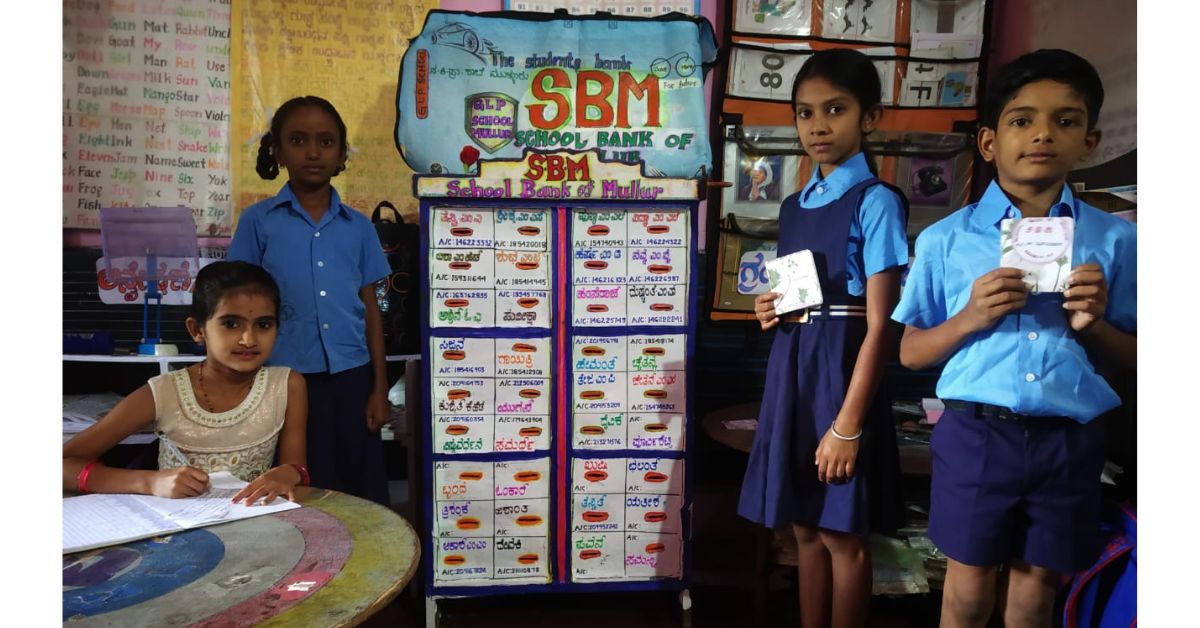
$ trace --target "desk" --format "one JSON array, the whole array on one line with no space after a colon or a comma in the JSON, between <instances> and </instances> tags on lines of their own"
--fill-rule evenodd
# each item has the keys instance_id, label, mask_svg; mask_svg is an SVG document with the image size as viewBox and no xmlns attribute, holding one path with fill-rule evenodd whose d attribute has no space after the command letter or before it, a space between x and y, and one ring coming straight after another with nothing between
<instances>
[{"instance_id":1,"label":"desk","mask_svg":"<svg viewBox=\"0 0 1200 628\"><path fill-rule=\"evenodd\" d=\"M264 626L353 626L385 607L410 581L419 565L420 547L412 527L394 512L372 502L332 490L298 487L296 497L303 508L70 555L63 557L63 622L71 626L223 626L260 624Z\"/></svg>"}]
</instances>

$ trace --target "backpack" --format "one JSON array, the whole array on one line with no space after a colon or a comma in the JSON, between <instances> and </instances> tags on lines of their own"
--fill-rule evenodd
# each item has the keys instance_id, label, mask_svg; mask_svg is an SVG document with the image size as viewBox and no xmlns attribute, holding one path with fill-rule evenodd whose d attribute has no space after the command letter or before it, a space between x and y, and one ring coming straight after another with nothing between
<instances>
[{"instance_id":1,"label":"backpack","mask_svg":"<svg viewBox=\"0 0 1200 628\"><path fill-rule=\"evenodd\" d=\"M1107 544L1094 565L1072 578L1063 613L1063 628L1128 628L1137 625L1136 589L1136 514L1128 504L1111 504L1106 506L1101 522L1101 529Z\"/></svg>"},{"instance_id":2,"label":"backpack","mask_svg":"<svg viewBox=\"0 0 1200 628\"><path fill-rule=\"evenodd\" d=\"M385 200L380 202L370 216L391 270L391 274L377 285L376 296L383 319L386 352L390 355L419 353L419 263L420 233L418 225L405 223L394 205ZM393 218L384 220L380 212L384 208L392 209Z\"/></svg>"}]
</instances>

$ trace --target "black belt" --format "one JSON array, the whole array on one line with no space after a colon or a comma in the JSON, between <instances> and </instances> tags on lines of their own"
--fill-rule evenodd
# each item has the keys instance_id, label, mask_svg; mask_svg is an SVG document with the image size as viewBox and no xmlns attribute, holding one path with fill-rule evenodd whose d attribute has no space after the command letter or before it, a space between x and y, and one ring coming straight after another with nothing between
<instances>
[{"instance_id":1,"label":"black belt","mask_svg":"<svg viewBox=\"0 0 1200 628\"><path fill-rule=\"evenodd\" d=\"M943 404L948 408L956 411L969 413L977 418L986 418L1017 422L1036 422L1042 424L1046 424L1059 421L1068 421L1075 423L1072 418L1060 416L1037 416L1018 413L1006 407L990 404L947 399L943 399Z\"/></svg>"}]
</instances>

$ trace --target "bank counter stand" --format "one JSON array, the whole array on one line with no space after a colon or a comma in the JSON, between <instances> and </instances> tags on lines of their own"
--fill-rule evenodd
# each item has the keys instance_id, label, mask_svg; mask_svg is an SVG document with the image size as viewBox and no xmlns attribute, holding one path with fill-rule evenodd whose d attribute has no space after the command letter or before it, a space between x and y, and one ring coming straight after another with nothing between
<instances>
[{"instance_id":1,"label":"bank counter stand","mask_svg":"<svg viewBox=\"0 0 1200 628\"><path fill-rule=\"evenodd\" d=\"M425 560L429 626L437 622L436 599L443 597L583 591L678 590L684 615L691 605L687 587L690 558L691 477L689 444L692 434L689 377L692 371L697 180L644 178L638 166L603 162L595 153L530 153L522 161L484 161L479 177L416 177L425 243L422 291L426 294L424 365L429 388L424 409ZM538 181L534 190L522 175L534 167L577 173L576 180ZM610 198L602 192L619 186L632 196ZM570 190L570 197L556 198L550 190Z\"/></svg>"}]
</instances>

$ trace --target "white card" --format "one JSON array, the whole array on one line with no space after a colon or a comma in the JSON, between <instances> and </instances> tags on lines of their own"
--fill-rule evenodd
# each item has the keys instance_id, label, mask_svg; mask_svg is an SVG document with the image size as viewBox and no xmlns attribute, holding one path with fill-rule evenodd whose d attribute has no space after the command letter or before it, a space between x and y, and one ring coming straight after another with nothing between
<instances>
[{"instance_id":1,"label":"white card","mask_svg":"<svg viewBox=\"0 0 1200 628\"><path fill-rule=\"evenodd\" d=\"M821 304L823 300L819 279L811 251L803 250L769 261L765 264L769 277L770 291L781 294L775 301L775 310L778 315Z\"/></svg>"},{"instance_id":2,"label":"white card","mask_svg":"<svg viewBox=\"0 0 1200 628\"><path fill-rule=\"evenodd\" d=\"M757 98L790 103L792 80L812 51L807 44L758 44L754 49L734 46L731 53L727 93L731 96L746 98ZM761 49L759 47L774 49L774 51Z\"/></svg>"},{"instance_id":3,"label":"white card","mask_svg":"<svg viewBox=\"0 0 1200 628\"><path fill-rule=\"evenodd\" d=\"M1017 268L1025 271L1024 280L1031 293L1063 292L1072 266L1072 253L1074 222L1072 218L1062 217L1046 217L1042 218L1006 219L1001 221L1001 266Z\"/></svg>"},{"instance_id":4,"label":"white card","mask_svg":"<svg viewBox=\"0 0 1200 628\"><path fill-rule=\"evenodd\" d=\"M807 36L811 34L811 2L761 2L757 0L738 0L735 4L736 17L735 22L737 31L780 35Z\"/></svg>"},{"instance_id":5,"label":"white card","mask_svg":"<svg viewBox=\"0 0 1200 628\"><path fill-rule=\"evenodd\" d=\"M902 82L899 102L901 106L918 107L936 106L940 93L941 83L937 80L917 80L905 78Z\"/></svg>"}]
</instances>

